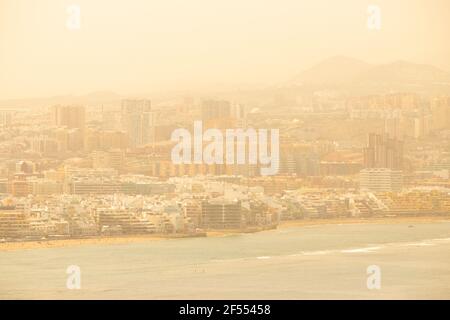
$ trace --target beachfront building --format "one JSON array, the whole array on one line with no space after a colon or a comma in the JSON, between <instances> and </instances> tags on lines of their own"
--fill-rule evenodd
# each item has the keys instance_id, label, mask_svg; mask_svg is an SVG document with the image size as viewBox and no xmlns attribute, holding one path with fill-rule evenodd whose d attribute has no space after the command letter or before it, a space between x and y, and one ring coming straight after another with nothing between
<instances>
[{"instance_id":1,"label":"beachfront building","mask_svg":"<svg viewBox=\"0 0 450 320\"><path fill-rule=\"evenodd\" d=\"M242 222L243 222L241 210L241 201L231 201L223 199L210 199L212 200L202 202L202 227L209 229L238 229L242 227Z\"/></svg>"},{"instance_id":2,"label":"beachfront building","mask_svg":"<svg viewBox=\"0 0 450 320\"><path fill-rule=\"evenodd\" d=\"M364 169L360 171L360 189L377 192L396 192L401 191L403 183L402 171L385 168L371 168L369 169Z\"/></svg>"}]
</instances>

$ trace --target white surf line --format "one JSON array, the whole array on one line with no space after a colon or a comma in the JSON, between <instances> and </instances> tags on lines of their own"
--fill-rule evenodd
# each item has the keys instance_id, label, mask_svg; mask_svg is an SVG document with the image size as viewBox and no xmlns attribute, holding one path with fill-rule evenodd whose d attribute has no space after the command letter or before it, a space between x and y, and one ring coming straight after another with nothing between
<instances>
[{"instance_id":1,"label":"white surf line","mask_svg":"<svg viewBox=\"0 0 450 320\"><path fill-rule=\"evenodd\" d=\"M413 242L399 242L387 243L381 244L377 246L373 246L357 248L345 249L326 250L306 251L302 251L299 253L277 256L273 257L275 258L292 257L290 258L305 256L317 256L329 254L341 253L348 254L369 253L373 253L379 250L402 246L421 246L419 247L432 246L437 245L444 242L450 242L450 238L436 238L434 239L429 239ZM273 258L270 256L259 256L255 258L258 260L266 260ZM242 260L246 260L249 258L242 258Z\"/></svg>"},{"instance_id":2,"label":"white surf line","mask_svg":"<svg viewBox=\"0 0 450 320\"><path fill-rule=\"evenodd\" d=\"M426 239L418 241L403 243L399 245L402 246L413 246L420 247L431 246L435 246L446 242L450 242L450 238L435 238L433 239Z\"/></svg>"},{"instance_id":3,"label":"white surf line","mask_svg":"<svg viewBox=\"0 0 450 320\"><path fill-rule=\"evenodd\" d=\"M342 250L339 252L344 253L370 253L378 250L383 248L382 246L378 246L376 247L368 247L360 248L350 249Z\"/></svg>"},{"instance_id":4,"label":"white surf line","mask_svg":"<svg viewBox=\"0 0 450 320\"><path fill-rule=\"evenodd\" d=\"M436 239L432 239L432 241L441 242L450 242L450 238L434 238Z\"/></svg>"},{"instance_id":5,"label":"white surf line","mask_svg":"<svg viewBox=\"0 0 450 320\"><path fill-rule=\"evenodd\" d=\"M328 254L333 253L333 250L319 250L315 251L309 251L301 252L302 255L311 256L320 255L324 255Z\"/></svg>"},{"instance_id":6,"label":"white surf line","mask_svg":"<svg viewBox=\"0 0 450 320\"><path fill-rule=\"evenodd\" d=\"M407 243L402 245L402 246L409 247L413 246L416 247L433 246L437 244L430 243L427 241L421 241L423 242Z\"/></svg>"}]
</instances>

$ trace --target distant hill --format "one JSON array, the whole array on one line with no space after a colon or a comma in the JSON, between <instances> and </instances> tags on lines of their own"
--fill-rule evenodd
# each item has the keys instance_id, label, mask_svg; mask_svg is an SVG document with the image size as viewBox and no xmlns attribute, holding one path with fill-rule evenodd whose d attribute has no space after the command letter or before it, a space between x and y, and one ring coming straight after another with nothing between
<instances>
[{"instance_id":1,"label":"distant hill","mask_svg":"<svg viewBox=\"0 0 450 320\"><path fill-rule=\"evenodd\" d=\"M318 87L324 89L331 87L336 88L359 91L382 91L397 90L420 91L439 91L450 92L450 73L430 65L419 64L403 61L398 61L386 64L378 65L372 65L356 59L342 56L337 56L326 60L300 73L289 81L278 87L309 86Z\"/></svg>"},{"instance_id":2,"label":"distant hill","mask_svg":"<svg viewBox=\"0 0 450 320\"><path fill-rule=\"evenodd\" d=\"M388 84L424 85L441 84L445 83L450 84L450 73L430 65L416 64L403 61L397 61L392 63L376 66L360 74L353 80L357 82L369 85L371 84L390 83Z\"/></svg>"},{"instance_id":3,"label":"distant hill","mask_svg":"<svg viewBox=\"0 0 450 320\"><path fill-rule=\"evenodd\" d=\"M344 56L334 56L319 63L299 73L294 77L283 83L259 89L245 90L241 92L222 91L220 95L232 100L237 97L249 103L257 102L262 104L276 96L281 96L285 95L294 97L301 93L310 93L319 90L331 90L352 94L373 94L397 91L436 94L450 94L450 73L431 65L417 64L405 61L397 61L390 63L378 65L370 64L360 60ZM18 99L0 100L0 108L19 107L46 107L58 104L78 104L88 106L101 107L102 105L106 108L119 106L121 100L125 97L111 91L98 91L83 95L64 95L51 97L30 99ZM169 99L164 96L164 100Z\"/></svg>"},{"instance_id":4,"label":"distant hill","mask_svg":"<svg viewBox=\"0 0 450 320\"><path fill-rule=\"evenodd\" d=\"M290 85L328 85L345 84L371 69L372 65L359 60L343 56L335 56L319 63L295 76L292 80L287 83Z\"/></svg>"}]
</instances>

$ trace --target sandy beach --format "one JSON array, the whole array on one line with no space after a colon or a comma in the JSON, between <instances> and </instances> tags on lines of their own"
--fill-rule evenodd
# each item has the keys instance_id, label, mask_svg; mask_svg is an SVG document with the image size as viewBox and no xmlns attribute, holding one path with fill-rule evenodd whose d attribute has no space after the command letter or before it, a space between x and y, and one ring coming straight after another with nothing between
<instances>
[{"instance_id":1,"label":"sandy beach","mask_svg":"<svg viewBox=\"0 0 450 320\"><path fill-rule=\"evenodd\" d=\"M34 241L8 242L0 243L0 251L10 251L34 249L55 248L86 245L107 245L122 244L139 243L151 241L171 240L178 240L191 237L180 236L176 237L164 235L158 235L151 234L147 235L118 236L110 237L101 237L78 239L66 239L50 240ZM351 224L390 224L405 223L418 224L442 222L446 222L450 221L450 217L436 216L423 216L419 217L394 217L372 218L353 218L331 219L319 219L297 220L281 221L277 228L278 229L324 225ZM220 230L216 231L207 231L207 237L221 237L244 233L237 230ZM260 232L267 232L270 230L257 231Z\"/></svg>"}]
</instances>

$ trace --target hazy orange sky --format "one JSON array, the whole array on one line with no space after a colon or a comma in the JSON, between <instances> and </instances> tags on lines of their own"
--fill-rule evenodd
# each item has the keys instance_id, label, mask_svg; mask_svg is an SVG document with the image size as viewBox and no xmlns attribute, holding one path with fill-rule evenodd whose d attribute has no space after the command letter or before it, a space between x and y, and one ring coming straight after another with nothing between
<instances>
[{"instance_id":1,"label":"hazy orange sky","mask_svg":"<svg viewBox=\"0 0 450 320\"><path fill-rule=\"evenodd\" d=\"M420 63L429 63L450 71L450 0L444 0L309 0L158 0L0 0L0 99L83 93L96 90L111 90L125 94L170 90L198 89L226 85L230 87L245 84L267 85L283 81L315 63L334 55L346 55L374 63L382 63L400 59ZM81 9L81 29L73 32L66 28L66 7L70 4L79 4ZM380 31L370 31L366 26L368 4L378 4L382 11L382 26Z\"/></svg>"}]
</instances>

